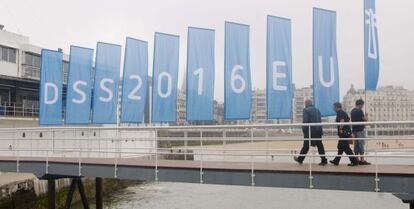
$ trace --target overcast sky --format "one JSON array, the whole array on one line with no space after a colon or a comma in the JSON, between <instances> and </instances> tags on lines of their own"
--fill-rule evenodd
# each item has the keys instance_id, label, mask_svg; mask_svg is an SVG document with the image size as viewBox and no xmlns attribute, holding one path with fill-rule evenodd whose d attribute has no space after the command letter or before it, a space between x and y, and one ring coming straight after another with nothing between
<instances>
[{"instance_id":1,"label":"overcast sky","mask_svg":"<svg viewBox=\"0 0 414 209\"><path fill-rule=\"evenodd\" d=\"M120 0L116 1L102 0L72 0L68 1L46 0L29 1L17 0L0 0L0 22L7 30L29 36L32 44L51 49L63 48L65 53L69 53L70 44L96 48L96 42L101 41L124 45L126 36L147 40L149 44L149 72L152 73L152 60L154 32L162 32L180 35L180 77L179 84L181 88L185 71L187 27L192 26L211 28L216 30L216 84L215 97L223 101L224 20L250 24L250 41L252 81L254 88L265 88L265 59L266 15L272 15L292 18L293 70L293 81L298 88L311 85L312 77L312 7L318 7L337 11L337 39L340 76L341 98L353 83L358 88L363 88L364 77L363 68L363 0L257 0L253 1L229 0L138 0L132 1ZM414 0L377 0L377 6L381 67L379 86L388 85L402 85L409 89L414 89Z\"/></svg>"}]
</instances>

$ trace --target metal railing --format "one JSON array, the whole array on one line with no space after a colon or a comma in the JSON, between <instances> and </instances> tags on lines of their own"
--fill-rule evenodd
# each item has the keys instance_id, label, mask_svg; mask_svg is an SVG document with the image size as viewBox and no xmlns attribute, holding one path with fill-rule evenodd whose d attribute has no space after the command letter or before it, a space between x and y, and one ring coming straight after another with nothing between
<instances>
[{"instance_id":1,"label":"metal railing","mask_svg":"<svg viewBox=\"0 0 414 209\"><path fill-rule=\"evenodd\" d=\"M20 118L18 117L27 118L37 118L39 115L39 109L38 107L34 105L30 105L30 106L19 104L21 105L14 103L3 103L5 104L0 104L0 117L13 117Z\"/></svg>"},{"instance_id":2,"label":"metal railing","mask_svg":"<svg viewBox=\"0 0 414 209\"><path fill-rule=\"evenodd\" d=\"M41 68L28 65L23 65L22 68L22 77L25 78L33 79L38 80L40 79L40 69Z\"/></svg>"},{"instance_id":3,"label":"metal railing","mask_svg":"<svg viewBox=\"0 0 414 209\"><path fill-rule=\"evenodd\" d=\"M395 121L391 122L337 123L305 124L268 124L244 125L181 126L103 127L86 126L82 127L44 127L22 128L0 128L0 157L16 157L17 171L19 166L19 159L27 157L43 158L46 164L53 158L72 158L77 160L79 164L79 175L82 175L81 166L84 159L99 158L113 159L114 171L114 177L118 177L116 172L119 159L132 158L144 158L154 162L154 178L158 180L158 168L160 160L192 160L198 162L200 173L200 183L203 183L203 172L205 163L209 161L233 161L248 163L251 168L251 185L255 186L255 164L260 163L294 163L292 157L300 155L295 151L300 149L304 141L310 144L312 139L303 137L301 133L302 127L322 126L329 132L334 132L336 125L365 125L369 134L365 140L368 142L364 156L373 163L374 170L375 191L380 191L379 184L379 167L386 164L413 165L414 151L414 121ZM336 146L337 140L350 140L348 139L338 139L334 133L326 133L322 139L326 146L326 157L336 157ZM303 163L308 167L309 177L309 188L313 188L313 177L315 159L320 157L312 148L306 156L308 160ZM396 129L400 131L400 135L379 136L378 131L382 129Z\"/></svg>"}]
</instances>

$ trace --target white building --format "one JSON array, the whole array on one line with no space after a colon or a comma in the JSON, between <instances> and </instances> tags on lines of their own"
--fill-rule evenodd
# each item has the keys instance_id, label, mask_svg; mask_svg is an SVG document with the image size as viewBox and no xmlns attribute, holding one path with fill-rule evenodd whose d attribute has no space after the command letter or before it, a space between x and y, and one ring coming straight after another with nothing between
<instances>
[{"instance_id":1,"label":"white building","mask_svg":"<svg viewBox=\"0 0 414 209\"><path fill-rule=\"evenodd\" d=\"M365 102L365 111L368 115L369 120L374 121L410 121L414 120L414 92L403 88L399 86L390 86L380 87L375 91L366 91L361 89L357 90L351 84L351 87L348 91L343 100L343 104L344 108L349 113L355 105L355 101L362 98Z\"/></svg>"},{"instance_id":2,"label":"white building","mask_svg":"<svg viewBox=\"0 0 414 209\"><path fill-rule=\"evenodd\" d=\"M18 34L6 31L3 28L0 32L0 75L3 76L26 79L39 80L40 76L40 59L41 47L37 46L31 44L28 37L23 35ZM67 77L68 63L68 55L64 54L63 58L64 62L63 66L64 70L65 78Z\"/></svg>"},{"instance_id":3,"label":"white building","mask_svg":"<svg viewBox=\"0 0 414 209\"><path fill-rule=\"evenodd\" d=\"M32 126L38 123L35 120L38 114L39 87L40 71L40 59L41 47L37 46L31 44L29 38L26 36L6 31L1 25L0 30L0 114L4 119L0 121L0 127ZM64 60L63 66L64 76L64 82L67 78L68 62L68 55L64 54L63 58Z\"/></svg>"}]
</instances>

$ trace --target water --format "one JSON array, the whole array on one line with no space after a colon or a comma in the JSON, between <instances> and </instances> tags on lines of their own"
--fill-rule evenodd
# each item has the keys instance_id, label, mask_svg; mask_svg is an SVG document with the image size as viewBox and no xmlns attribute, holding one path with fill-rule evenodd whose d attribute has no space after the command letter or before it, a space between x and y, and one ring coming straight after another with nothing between
<instances>
[{"instance_id":1,"label":"water","mask_svg":"<svg viewBox=\"0 0 414 209\"><path fill-rule=\"evenodd\" d=\"M217 208L224 209L350 209L405 209L409 206L404 204L397 198L390 194L359 192L350 192L322 190L296 189L273 188L238 186L207 185L178 183L148 183L141 185L133 186L117 192L105 199L105 208L112 209L213 209ZM83 208L78 205L75 209Z\"/></svg>"}]
</instances>

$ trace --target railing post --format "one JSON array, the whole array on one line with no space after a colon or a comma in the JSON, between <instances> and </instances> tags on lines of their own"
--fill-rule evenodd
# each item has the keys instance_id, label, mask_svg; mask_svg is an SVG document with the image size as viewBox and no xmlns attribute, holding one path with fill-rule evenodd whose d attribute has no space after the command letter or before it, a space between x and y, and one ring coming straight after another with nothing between
<instances>
[{"instance_id":1,"label":"railing post","mask_svg":"<svg viewBox=\"0 0 414 209\"><path fill-rule=\"evenodd\" d=\"M375 180L374 178L375 182L375 192L379 192L380 191L379 184L380 178L379 180L378 171L378 157L377 148L378 147L374 146L375 152ZM376 141L377 139L377 126L378 125L374 124L374 135Z\"/></svg>"},{"instance_id":2,"label":"railing post","mask_svg":"<svg viewBox=\"0 0 414 209\"><path fill-rule=\"evenodd\" d=\"M47 146L46 151L46 164L45 173L48 174L49 172L49 158L48 160L49 156L49 145L48 147L49 143L49 140L46 140L46 148Z\"/></svg>"},{"instance_id":3,"label":"railing post","mask_svg":"<svg viewBox=\"0 0 414 209\"><path fill-rule=\"evenodd\" d=\"M225 161L226 157L226 136L227 138L226 134L227 136L225 129L223 132L223 161Z\"/></svg>"},{"instance_id":4,"label":"railing post","mask_svg":"<svg viewBox=\"0 0 414 209\"><path fill-rule=\"evenodd\" d=\"M79 147L79 151L78 164L78 176L82 176L82 167L81 163L82 153L82 148L81 144L82 143L78 143ZM80 138L79 141L80 142Z\"/></svg>"},{"instance_id":5,"label":"railing post","mask_svg":"<svg viewBox=\"0 0 414 209\"><path fill-rule=\"evenodd\" d=\"M122 159L122 142L123 142L122 138L122 134L121 129L120 131L118 126L118 135L117 139L118 137L119 148L118 153L119 151L119 158Z\"/></svg>"},{"instance_id":6,"label":"railing post","mask_svg":"<svg viewBox=\"0 0 414 209\"><path fill-rule=\"evenodd\" d=\"M255 180L254 165L254 153L252 153L251 156L251 186L255 186ZM251 144L251 148L253 148L254 145L253 140L254 137L253 128L251 128L250 131Z\"/></svg>"},{"instance_id":7,"label":"railing post","mask_svg":"<svg viewBox=\"0 0 414 209\"><path fill-rule=\"evenodd\" d=\"M157 183L159 179L158 178L158 132L159 131L155 130L155 143L154 147L155 159L155 180Z\"/></svg>"},{"instance_id":8,"label":"railing post","mask_svg":"<svg viewBox=\"0 0 414 209\"><path fill-rule=\"evenodd\" d=\"M17 149L17 153L16 168L16 172L19 173L20 171L20 161L19 163L20 159L20 146L19 148L20 143L17 147L14 148ZM13 139L16 140L15 133L13 133Z\"/></svg>"},{"instance_id":9,"label":"railing post","mask_svg":"<svg viewBox=\"0 0 414 209\"><path fill-rule=\"evenodd\" d=\"M56 144L55 139L55 131L52 131L52 144L53 146L52 153L56 153L54 152L55 146L55 142Z\"/></svg>"},{"instance_id":10,"label":"railing post","mask_svg":"<svg viewBox=\"0 0 414 209\"><path fill-rule=\"evenodd\" d=\"M269 135L269 131L266 127L265 131L266 145L266 160L267 162L270 153L269 150L269 139L268 141ZM273 159L274 158L270 157L270 161L273 161Z\"/></svg>"},{"instance_id":11,"label":"railing post","mask_svg":"<svg viewBox=\"0 0 414 209\"><path fill-rule=\"evenodd\" d=\"M312 189L314 188L313 181L312 168L312 164L314 160L314 156L312 153L311 158L310 160L309 158L309 188ZM308 125L309 130L308 131L309 136L308 137L308 145L309 147L308 154L311 148L311 138L312 140L311 133L311 125Z\"/></svg>"},{"instance_id":12,"label":"railing post","mask_svg":"<svg viewBox=\"0 0 414 209\"><path fill-rule=\"evenodd\" d=\"M118 128L120 126L117 126L115 134L115 146L116 150L115 154L115 158L119 158L120 156L120 140L119 138L120 136Z\"/></svg>"},{"instance_id":13,"label":"railing post","mask_svg":"<svg viewBox=\"0 0 414 209\"><path fill-rule=\"evenodd\" d=\"M203 133L201 129L200 132L200 184L203 184L204 183L203 178Z\"/></svg>"},{"instance_id":14,"label":"railing post","mask_svg":"<svg viewBox=\"0 0 414 209\"><path fill-rule=\"evenodd\" d=\"M184 139L185 137L184 144L184 150L185 148L184 158L185 162L187 160L188 146L188 140L187 142L188 137L188 133L186 130L184 133Z\"/></svg>"}]
</instances>

